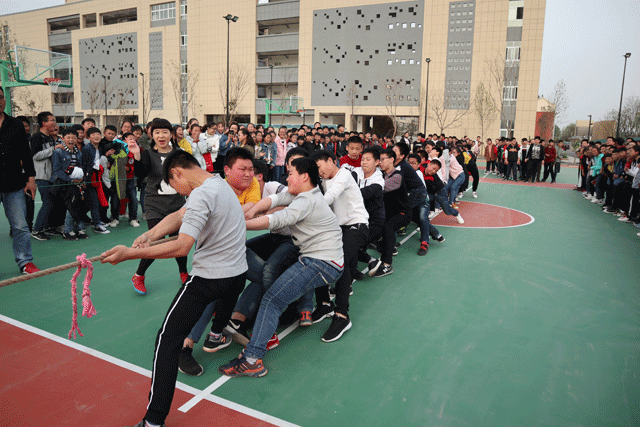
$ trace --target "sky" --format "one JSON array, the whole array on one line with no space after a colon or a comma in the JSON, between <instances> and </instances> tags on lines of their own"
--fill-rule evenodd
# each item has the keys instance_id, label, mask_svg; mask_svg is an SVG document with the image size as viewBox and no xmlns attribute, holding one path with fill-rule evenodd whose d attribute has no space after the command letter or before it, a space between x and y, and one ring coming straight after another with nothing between
<instances>
[{"instance_id":1,"label":"sky","mask_svg":"<svg viewBox=\"0 0 640 427\"><path fill-rule=\"evenodd\" d=\"M607 112L618 109L624 65L624 54L628 52L632 54L627 63L624 91L624 98L640 95L640 0L547 0L543 41L539 95L550 97L558 81L563 80L567 87L568 108L561 126L580 120L588 120L588 114L592 115L594 121L603 119ZM63 4L65 0L0 0L0 15Z\"/></svg>"}]
</instances>

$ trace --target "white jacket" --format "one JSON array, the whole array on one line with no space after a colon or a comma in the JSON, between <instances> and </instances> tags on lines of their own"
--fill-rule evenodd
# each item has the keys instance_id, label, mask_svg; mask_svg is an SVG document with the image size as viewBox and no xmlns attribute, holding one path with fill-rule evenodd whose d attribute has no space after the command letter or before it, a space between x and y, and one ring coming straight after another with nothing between
<instances>
[{"instance_id":1,"label":"white jacket","mask_svg":"<svg viewBox=\"0 0 640 427\"><path fill-rule=\"evenodd\" d=\"M201 154L207 153L211 153L211 161L214 162L217 157L219 149L219 143L221 135L216 132L214 135L209 135L205 133L200 133L200 140L198 144Z\"/></svg>"}]
</instances>

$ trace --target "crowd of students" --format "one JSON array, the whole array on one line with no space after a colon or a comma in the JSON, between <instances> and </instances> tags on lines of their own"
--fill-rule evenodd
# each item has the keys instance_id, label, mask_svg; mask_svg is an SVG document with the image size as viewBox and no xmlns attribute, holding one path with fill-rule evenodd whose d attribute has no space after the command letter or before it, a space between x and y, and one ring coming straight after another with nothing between
<instances>
[{"instance_id":1,"label":"crowd of students","mask_svg":"<svg viewBox=\"0 0 640 427\"><path fill-rule=\"evenodd\" d=\"M603 145L599 142L591 143L586 140L581 140L581 145L576 154L580 160L580 166L578 172L579 183L575 189L582 192L584 198L595 204L601 205L603 213L611 214L617 216L619 221L633 224L636 228L640 228L640 185L639 160L640 145L630 138L625 141L608 137Z\"/></svg>"}]
</instances>

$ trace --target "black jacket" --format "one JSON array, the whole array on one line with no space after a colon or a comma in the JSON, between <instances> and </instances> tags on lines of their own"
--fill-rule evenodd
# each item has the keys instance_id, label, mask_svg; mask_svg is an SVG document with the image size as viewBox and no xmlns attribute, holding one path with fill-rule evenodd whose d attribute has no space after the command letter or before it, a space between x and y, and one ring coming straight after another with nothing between
<instances>
[{"instance_id":1,"label":"black jacket","mask_svg":"<svg viewBox=\"0 0 640 427\"><path fill-rule=\"evenodd\" d=\"M0 192L5 193L19 191L25 187L27 177L35 177L35 170L31 153L28 139L22 122L8 115L4 114L4 119L0 128Z\"/></svg>"}]
</instances>

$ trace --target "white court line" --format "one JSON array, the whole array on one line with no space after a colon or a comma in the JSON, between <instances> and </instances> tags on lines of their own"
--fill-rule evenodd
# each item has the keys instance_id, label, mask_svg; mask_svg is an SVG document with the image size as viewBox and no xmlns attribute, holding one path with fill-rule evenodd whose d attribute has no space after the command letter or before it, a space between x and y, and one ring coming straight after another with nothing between
<instances>
[{"instance_id":1,"label":"white court line","mask_svg":"<svg viewBox=\"0 0 640 427\"><path fill-rule=\"evenodd\" d=\"M179 406L178 410L185 413L194 407L198 403L216 390L232 378L224 375L219 378L209 386L203 390L199 392L192 398L180 407ZM299 326L299 321L297 321L291 325L278 335L278 339L283 339Z\"/></svg>"},{"instance_id":2,"label":"white court line","mask_svg":"<svg viewBox=\"0 0 640 427\"><path fill-rule=\"evenodd\" d=\"M97 358L108 362L146 377L151 378L151 371L145 369L138 366L85 346L73 341L62 338L48 332L13 319L0 314L0 321L10 324L19 328L38 335ZM287 427L298 427L297 425L258 411L217 396L207 395L204 399L255 418L278 426ZM202 391L180 382L176 382L176 388L190 394L196 395Z\"/></svg>"},{"instance_id":3,"label":"white court line","mask_svg":"<svg viewBox=\"0 0 640 427\"><path fill-rule=\"evenodd\" d=\"M535 218L531 215L525 212L518 210L502 206L490 204L482 202L468 201L464 202L469 203L481 204L489 206L497 207L510 210L521 213L529 217L530 221L526 223L517 225L506 226L488 227L479 227L460 225L462 226L450 225L437 225L437 227L465 228L470 229L487 229L491 230L495 229L512 228L521 227L529 225L535 222Z\"/></svg>"}]
</instances>

